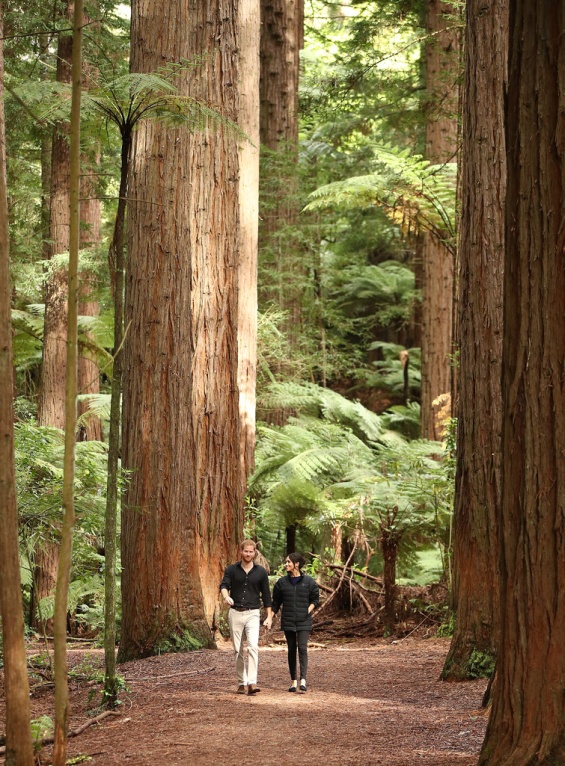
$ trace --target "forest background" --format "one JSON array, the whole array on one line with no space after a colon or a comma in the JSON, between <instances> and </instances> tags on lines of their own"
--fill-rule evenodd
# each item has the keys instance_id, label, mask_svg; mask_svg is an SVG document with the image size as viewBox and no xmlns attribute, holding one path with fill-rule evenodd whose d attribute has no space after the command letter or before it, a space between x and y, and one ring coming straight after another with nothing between
<instances>
[{"instance_id":1,"label":"forest background","mask_svg":"<svg viewBox=\"0 0 565 766\"><path fill-rule=\"evenodd\" d=\"M549 545L549 568L519 530L537 528L537 545L558 539L551 529L562 522L557 490L540 460L530 461L516 422L543 444L555 434L538 428L556 408L542 397L535 415L520 421L512 407L523 407L534 378L517 387L511 343L526 344L525 317L545 316L544 301L519 303L534 277L510 284L521 245L505 211L507 181L517 209L522 176L507 176L506 133L526 131L507 69L514 62L516 90L528 87L526 56L563 25L561 3L545 16L516 3L466 4L441 2L251 2L219 0L190 7L146 3L126 4L4 3L5 187L3 250L12 275L1 305L11 321L3 348L2 424L6 435L2 551L18 578L3 577L2 600L5 663L25 630L55 637L55 762L63 763L67 713L65 651L67 633L105 637L107 703L118 698L115 646L122 660L211 645L223 621L216 594L222 571L245 534L258 540L273 573L291 549L311 553L311 570L323 580L332 571L349 571L350 593L377 578L383 586L374 628L392 634L403 614L399 584L441 581L451 596L443 618L454 639L443 671L447 680L493 675L495 657L525 656L520 672L538 723L529 729L525 713L509 734L493 725L485 743L484 763L503 763L509 752L538 753L529 763L549 763L563 745L563 711L552 707L550 736L541 723L548 668L531 675L532 645L515 631L526 621L530 638L536 578L531 576L513 616L504 592L525 559L538 572L545 605L559 589L559 543ZM495 719L511 714L512 674L503 662ZM503 432L517 478L503 507ZM551 226L539 236L551 257L558 239ZM531 49L518 41L521 23L533 25ZM22 699L14 697L13 714L25 717ZM559 624L560 605L550 610L550 625ZM539 370L548 375L541 339ZM11 753L27 748L14 736ZM552 628L541 641L553 646Z\"/></svg>"}]
</instances>

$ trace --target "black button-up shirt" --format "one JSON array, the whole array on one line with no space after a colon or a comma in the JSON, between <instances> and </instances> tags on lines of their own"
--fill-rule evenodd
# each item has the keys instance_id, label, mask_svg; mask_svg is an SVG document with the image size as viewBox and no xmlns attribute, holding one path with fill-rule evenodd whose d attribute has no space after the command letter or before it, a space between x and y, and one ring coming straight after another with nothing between
<instances>
[{"instance_id":1,"label":"black button-up shirt","mask_svg":"<svg viewBox=\"0 0 565 766\"><path fill-rule=\"evenodd\" d=\"M261 605L261 598L264 607L271 607L272 602L267 571L261 566L254 563L250 571L246 573L240 562L227 566L219 589L227 588L235 606L250 609L259 609Z\"/></svg>"}]
</instances>

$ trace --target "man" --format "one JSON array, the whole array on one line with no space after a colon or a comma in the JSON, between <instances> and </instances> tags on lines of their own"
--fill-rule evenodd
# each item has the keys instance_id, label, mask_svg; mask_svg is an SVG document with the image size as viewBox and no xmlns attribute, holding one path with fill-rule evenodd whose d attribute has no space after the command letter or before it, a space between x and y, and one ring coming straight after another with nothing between
<instances>
[{"instance_id":1,"label":"man","mask_svg":"<svg viewBox=\"0 0 565 766\"><path fill-rule=\"evenodd\" d=\"M253 562L256 556L256 543L251 540L244 540L240 546L240 561L226 567L220 587L221 595L230 607L228 621L234 650L238 685L237 694L253 695L261 691L257 685L258 650L261 599L267 611L267 616L263 624L270 630L272 623L271 597L267 570ZM245 666L243 642L244 636L247 640L248 657L247 670Z\"/></svg>"}]
</instances>

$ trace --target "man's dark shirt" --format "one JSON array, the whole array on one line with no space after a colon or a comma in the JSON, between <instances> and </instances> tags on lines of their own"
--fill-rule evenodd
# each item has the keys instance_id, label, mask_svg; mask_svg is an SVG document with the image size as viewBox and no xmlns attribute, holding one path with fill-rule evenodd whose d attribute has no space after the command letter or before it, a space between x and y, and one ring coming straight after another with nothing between
<instances>
[{"instance_id":1,"label":"man's dark shirt","mask_svg":"<svg viewBox=\"0 0 565 766\"><path fill-rule=\"evenodd\" d=\"M259 609L261 605L260 600L261 596L264 607L270 607L272 603L267 571L261 566L254 563L252 568L247 574L239 561L225 568L224 575L219 589L227 588L235 606L250 609Z\"/></svg>"}]
</instances>

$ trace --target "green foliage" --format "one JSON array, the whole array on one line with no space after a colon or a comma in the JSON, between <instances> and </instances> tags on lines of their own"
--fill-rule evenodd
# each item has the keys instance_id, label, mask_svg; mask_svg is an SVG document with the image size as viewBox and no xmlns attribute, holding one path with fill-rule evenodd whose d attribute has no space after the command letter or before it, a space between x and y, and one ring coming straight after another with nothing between
<instances>
[{"instance_id":1,"label":"green foliage","mask_svg":"<svg viewBox=\"0 0 565 766\"><path fill-rule=\"evenodd\" d=\"M120 693L129 693L130 689L124 676L117 674L112 679L113 683L111 689L106 686L102 687L102 706L106 707L108 706L115 707L120 705L123 703L119 698ZM107 680L104 673L100 673L98 679L102 684Z\"/></svg>"},{"instance_id":2,"label":"green foliage","mask_svg":"<svg viewBox=\"0 0 565 766\"><path fill-rule=\"evenodd\" d=\"M393 405L381 416L384 426L389 430L398 432L410 440L420 438L420 426L421 420L419 403L415 402L411 402L406 405Z\"/></svg>"},{"instance_id":3,"label":"green foliage","mask_svg":"<svg viewBox=\"0 0 565 766\"><path fill-rule=\"evenodd\" d=\"M104 624L104 584L103 573L94 573L89 576L87 571L81 571L89 563L85 556L77 569L77 564L76 560L74 574L76 578L70 583L68 592L67 609L75 621L93 628L102 629ZM40 603L41 616L44 620L52 618L54 614L54 596L43 598ZM88 558L97 557L101 568L103 565L103 557L92 552Z\"/></svg>"},{"instance_id":4,"label":"green foliage","mask_svg":"<svg viewBox=\"0 0 565 766\"><path fill-rule=\"evenodd\" d=\"M23 371L41 363L45 304L28 304L25 308L12 310L12 323L15 331L14 338L14 363L18 371ZM78 317L79 349L88 351L102 368L110 368L112 363L112 357L106 349L112 346L112 315L106 314L95 316L82 315Z\"/></svg>"},{"instance_id":5,"label":"green foliage","mask_svg":"<svg viewBox=\"0 0 565 766\"><path fill-rule=\"evenodd\" d=\"M32 739L34 750L37 753L41 748L43 739L54 735L54 723L51 717L43 715L31 721L31 725Z\"/></svg>"},{"instance_id":6,"label":"green foliage","mask_svg":"<svg viewBox=\"0 0 565 766\"><path fill-rule=\"evenodd\" d=\"M321 187L311 194L312 201L307 205L307 210L314 210L331 205L342 207L365 207L376 205L383 209L391 221L399 225L406 235L423 230L429 231L442 242L453 254L455 249L455 199L457 171L454 162L435 166L419 155L412 155L409 150L396 147L374 145L374 162L378 169L370 175L356 176Z\"/></svg>"},{"instance_id":7,"label":"green foliage","mask_svg":"<svg viewBox=\"0 0 565 766\"><path fill-rule=\"evenodd\" d=\"M396 322L408 322L412 315L415 303L419 300L419 292L415 288L415 277L413 271L397 261L385 261L377 265L369 265L351 273L350 281L344 284L338 294L337 303L352 314L369 318L376 324L384 327Z\"/></svg>"},{"instance_id":8,"label":"green foliage","mask_svg":"<svg viewBox=\"0 0 565 766\"><path fill-rule=\"evenodd\" d=\"M173 634L167 638L159 642L155 648L155 654L161 654L194 651L201 649L204 645L203 641L188 630L185 630L181 633Z\"/></svg>"},{"instance_id":9,"label":"green foliage","mask_svg":"<svg viewBox=\"0 0 565 766\"><path fill-rule=\"evenodd\" d=\"M37 425L29 421L21 421L15 424L15 454L16 480L23 552L22 580L25 596L30 592L34 550L56 534L62 511L62 466L64 450L63 433L58 429ZM76 444L75 505L77 517L73 556L72 579L69 590L69 611L76 621L95 627L103 626L103 576L104 558L101 552L103 539L107 461L106 445L100 442L88 441ZM53 598L42 599L40 606L42 615L47 618L53 614Z\"/></svg>"},{"instance_id":10,"label":"green foliage","mask_svg":"<svg viewBox=\"0 0 565 766\"><path fill-rule=\"evenodd\" d=\"M496 662L496 658L491 653L485 652L481 652L474 648L472 652L467 666L468 678L490 678L493 674Z\"/></svg>"},{"instance_id":11,"label":"green foliage","mask_svg":"<svg viewBox=\"0 0 565 766\"><path fill-rule=\"evenodd\" d=\"M467 660L458 668L457 677L463 680L469 680L481 678L490 678L494 672L496 663L496 657L490 652L484 652L479 650L474 646ZM454 663L457 661L454 656L450 663L446 664L442 672L442 677L450 677L453 672Z\"/></svg>"},{"instance_id":12,"label":"green foliage","mask_svg":"<svg viewBox=\"0 0 565 766\"><path fill-rule=\"evenodd\" d=\"M379 416L333 392L311 385L273 384L265 395L270 406L294 409L297 413L283 428L259 424L255 472L249 484L255 504L255 518L269 555L282 541L273 541L267 530L294 525L305 528L319 540L327 538L333 526L338 525L349 535L361 531L371 547L376 548L384 531L396 539L407 564L416 565L416 551L433 546L444 547L452 514L452 481L446 470L443 448L438 443L415 440L408 442L399 434L386 429L387 416ZM414 410L406 409L412 417Z\"/></svg>"},{"instance_id":13,"label":"green foliage","mask_svg":"<svg viewBox=\"0 0 565 766\"><path fill-rule=\"evenodd\" d=\"M447 638L451 638L454 634L455 628L455 620L456 618L454 613L450 612L449 616L447 621L442 623L439 627L436 634L439 637Z\"/></svg>"}]
</instances>

